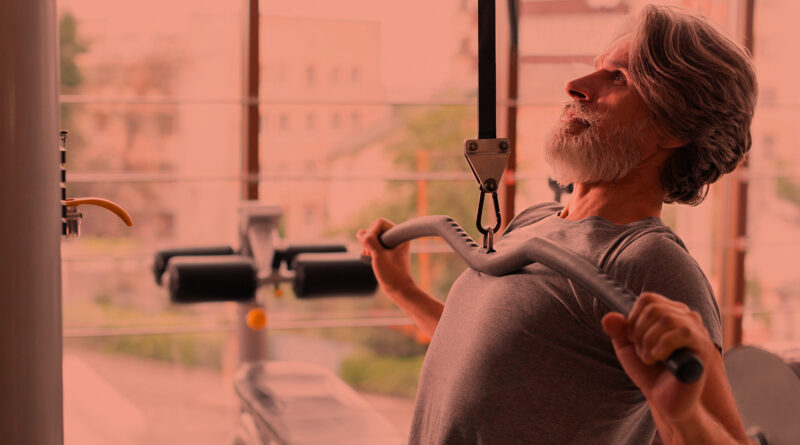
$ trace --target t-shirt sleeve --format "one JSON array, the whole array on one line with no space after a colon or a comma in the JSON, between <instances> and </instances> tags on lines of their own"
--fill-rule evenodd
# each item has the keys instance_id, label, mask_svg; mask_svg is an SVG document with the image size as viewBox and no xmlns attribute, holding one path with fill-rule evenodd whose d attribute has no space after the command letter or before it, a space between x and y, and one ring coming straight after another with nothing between
<instances>
[{"instance_id":1,"label":"t-shirt sleeve","mask_svg":"<svg viewBox=\"0 0 800 445\"><path fill-rule=\"evenodd\" d=\"M637 296L644 292L654 292L684 303L692 309L700 314L712 340L718 348L722 351L722 339L720 313L711 286L697 263L690 255L687 250L667 233L651 233L643 236L625 248L607 270L610 275L622 283ZM601 305L600 317L610 310Z\"/></svg>"}]
</instances>

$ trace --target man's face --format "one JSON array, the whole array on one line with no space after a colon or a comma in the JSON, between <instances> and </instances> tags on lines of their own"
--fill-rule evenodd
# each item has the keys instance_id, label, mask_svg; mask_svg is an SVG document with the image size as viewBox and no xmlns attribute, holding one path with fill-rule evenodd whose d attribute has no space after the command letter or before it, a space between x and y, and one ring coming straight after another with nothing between
<instances>
[{"instance_id":1,"label":"man's face","mask_svg":"<svg viewBox=\"0 0 800 445\"><path fill-rule=\"evenodd\" d=\"M614 43L607 51L596 59L595 72L567 83L566 88L571 100L565 107L560 121L553 130L546 146L545 158L554 170L555 179L561 184L576 183L596 183L613 182L625 177L639 165L643 157L656 148L653 122L641 97L630 82L627 69L628 53L628 40L624 38Z\"/></svg>"}]
</instances>

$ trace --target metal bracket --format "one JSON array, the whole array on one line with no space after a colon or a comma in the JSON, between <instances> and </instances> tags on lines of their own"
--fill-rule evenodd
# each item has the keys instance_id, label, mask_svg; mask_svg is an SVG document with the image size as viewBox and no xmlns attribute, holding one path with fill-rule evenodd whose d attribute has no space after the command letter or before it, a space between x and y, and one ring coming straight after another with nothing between
<instances>
[{"instance_id":1,"label":"metal bracket","mask_svg":"<svg viewBox=\"0 0 800 445\"><path fill-rule=\"evenodd\" d=\"M508 139L502 138L500 139L474 139L465 141L465 156L471 169L483 192L488 193L493 193L497 191L500 184L500 180L505 169L510 152L510 145Z\"/></svg>"},{"instance_id":2,"label":"metal bracket","mask_svg":"<svg viewBox=\"0 0 800 445\"><path fill-rule=\"evenodd\" d=\"M65 211L64 216L62 219L62 234L67 238L76 237L80 235L80 223L83 215L78 211L76 207L68 207L64 206Z\"/></svg>"}]
</instances>

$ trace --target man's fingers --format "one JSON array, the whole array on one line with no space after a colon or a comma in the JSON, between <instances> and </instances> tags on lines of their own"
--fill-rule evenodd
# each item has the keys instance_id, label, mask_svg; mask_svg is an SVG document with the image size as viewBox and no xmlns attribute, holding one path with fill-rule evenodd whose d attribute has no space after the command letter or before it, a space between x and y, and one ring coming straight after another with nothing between
<instances>
[{"instance_id":1,"label":"man's fingers","mask_svg":"<svg viewBox=\"0 0 800 445\"><path fill-rule=\"evenodd\" d=\"M378 218L371 224L368 230L372 235L378 236L395 225L392 222L386 219L382 218Z\"/></svg>"},{"instance_id":2,"label":"man's fingers","mask_svg":"<svg viewBox=\"0 0 800 445\"><path fill-rule=\"evenodd\" d=\"M605 315L601 321L601 325L604 331L612 340L615 346L623 346L631 343L627 338L626 331L627 321L623 315L615 312L612 312Z\"/></svg>"},{"instance_id":3,"label":"man's fingers","mask_svg":"<svg viewBox=\"0 0 800 445\"><path fill-rule=\"evenodd\" d=\"M676 350L680 348L689 346L691 339L691 330L686 327L681 327L664 333L652 349L650 349L649 354L653 360L661 361L666 359Z\"/></svg>"},{"instance_id":4,"label":"man's fingers","mask_svg":"<svg viewBox=\"0 0 800 445\"><path fill-rule=\"evenodd\" d=\"M361 243L364 248L370 252L364 255L367 255L385 249L379 240L379 236L388 229L394 226L392 222L383 218L379 218L374 221L367 230L362 229L356 232L356 239Z\"/></svg>"},{"instance_id":5,"label":"man's fingers","mask_svg":"<svg viewBox=\"0 0 800 445\"><path fill-rule=\"evenodd\" d=\"M372 254L373 253L385 249L381 244L377 236L371 233L367 232L357 237L362 246Z\"/></svg>"},{"instance_id":6,"label":"man's fingers","mask_svg":"<svg viewBox=\"0 0 800 445\"><path fill-rule=\"evenodd\" d=\"M628 335L631 340L638 344L643 344L643 339L646 333L655 325L664 322L668 324L674 325L678 319L692 314L692 311L684 304L680 302L671 300L655 293L643 293L637 300L631 312L628 317Z\"/></svg>"}]
</instances>

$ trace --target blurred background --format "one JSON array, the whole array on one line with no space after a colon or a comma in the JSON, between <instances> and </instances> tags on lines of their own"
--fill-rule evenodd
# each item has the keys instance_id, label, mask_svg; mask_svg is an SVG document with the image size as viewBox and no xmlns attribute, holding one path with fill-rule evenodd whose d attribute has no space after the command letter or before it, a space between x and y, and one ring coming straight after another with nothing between
<instances>
[{"instance_id":1,"label":"blurred background","mask_svg":"<svg viewBox=\"0 0 800 445\"><path fill-rule=\"evenodd\" d=\"M231 385L237 357L233 328L234 302L176 307L152 280L152 254L164 247L225 244L237 247L238 206L248 197L282 208L281 236L296 241L339 239L355 244L354 233L379 216L398 221L425 214L450 214L472 233L478 189L462 155L464 139L477 137L477 0L337 0L261 1L258 5L258 94L247 91L247 43L252 34L247 1L190 0L119 2L91 0L58 0L61 74L61 128L68 131L68 196L102 196L122 204L137 222L130 230L101 211L86 208L81 237L62 241L63 276L65 439L67 444L230 444L237 421L238 405ZM752 46L760 87L749 165L713 187L707 201L696 207L666 205L662 219L681 236L713 285L726 323L726 348L739 343L759 345L788 359L800 358L800 276L791 258L800 247L800 168L797 151L800 136L793 122L800 112L800 64L790 55L792 42L800 41L800 30L790 25L800 12L800 3L789 0L759 1L751 10L746 0L681 0L661 2L700 11L733 37ZM505 188L517 212L532 204L554 199L541 153L543 140L567 98L563 83L591 70L592 61L624 22L647 2L636 0L522 0L519 9L519 98L508 101L509 27L506 1L497 1L498 136L506 136L509 104L517 104L515 189ZM266 289L270 358L316 363L336 372L403 433L410 423L417 378L428 341L385 296L297 301L288 287L279 299ZM412 265L419 284L441 300L465 264L436 242L419 242L412 248ZM247 106L258 108L257 122L247 121ZM243 166L255 150L259 161L248 170ZM247 139L246 128L257 128L257 139Z\"/></svg>"}]
</instances>

